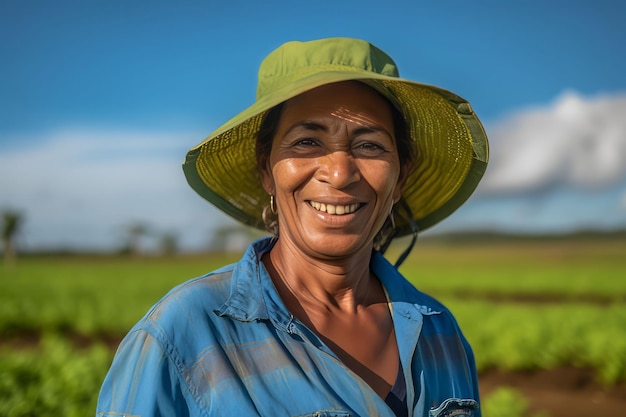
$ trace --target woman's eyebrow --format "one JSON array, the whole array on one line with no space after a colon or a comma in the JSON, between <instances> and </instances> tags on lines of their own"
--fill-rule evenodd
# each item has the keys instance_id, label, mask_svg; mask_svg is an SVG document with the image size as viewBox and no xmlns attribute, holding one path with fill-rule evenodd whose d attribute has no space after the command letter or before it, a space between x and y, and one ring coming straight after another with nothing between
<instances>
[{"instance_id":1,"label":"woman's eyebrow","mask_svg":"<svg viewBox=\"0 0 626 417\"><path fill-rule=\"evenodd\" d=\"M301 129L303 130L328 132L328 127L324 125L317 122L305 120L294 124L287 129L284 136L288 135L292 131ZM386 129L380 126L364 125L360 125L350 132L353 135L357 135L371 133L382 133L390 137L394 137Z\"/></svg>"},{"instance_id":2,"label":"woman's eyebrow","mask_svg":"<svg viewBox=\"0 0 626 417\"><path fill-rule=\"evenodd\" d=\"M352 133L355 134L374 133L379 132L383 133L390 137L394 136L386 129L375 122L369 117L361 114L348 111L343 108L341 108L336 111L332 113L333 116L346 121L357 124L359 127L353 130Z\"/></svg>"},{"instance_id":3,"label":"woman's eyebrow","mask_svg":"<svg viewBox=\"0 0 626 417\"><path fill-rule=\"evenodd\" d=\"M285 132L283 136L287 136L291 132L295 130L302 129L302 130L323 131L325 132L329 130L327 127L319 123L312 121L305 120L296 123L290 126Z\"/></svg>"},{"instance_id":4,"label":"woman's eyebrow","mask_svg":"<svg viewBox=\"0 0 626 417\"><path fill-rule=\"evenodd\" d=\"M357 135L371 133L381 133L386 135L390 137L392 137L392 136L385 128L377 126L362 126L357 128L350 132L354 135Z\"/></svg>"}]
</instances>

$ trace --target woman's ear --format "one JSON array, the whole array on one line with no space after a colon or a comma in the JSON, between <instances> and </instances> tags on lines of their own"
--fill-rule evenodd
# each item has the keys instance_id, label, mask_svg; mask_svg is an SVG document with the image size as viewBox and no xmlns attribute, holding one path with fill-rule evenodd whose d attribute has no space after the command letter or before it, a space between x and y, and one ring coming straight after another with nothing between
<instances>
[{"instance_id":1,"label":"woman's ear","mask_svg":"<svg viewBox=\"0 0 626 417\"><path fill-rule=\"evenodd\" d=\"M393 200L394 204L400 200L402 196L402 191L411 170L410 167L405 164L401 169L395 189L393 195Z\"/></svg>"},{"instance_id":2,"label":"woman's ear","mask_svg":"<svg viewBox=\"0 0 626 417\"><path fill-rule=\"evenodd\" d=\"M269 159L265 159L264 161L259 161L259 168L261 179L262 185L264 189L268 194L273 195L275 189L273 176L269 164Z\"/></svg>"}]
</instances>

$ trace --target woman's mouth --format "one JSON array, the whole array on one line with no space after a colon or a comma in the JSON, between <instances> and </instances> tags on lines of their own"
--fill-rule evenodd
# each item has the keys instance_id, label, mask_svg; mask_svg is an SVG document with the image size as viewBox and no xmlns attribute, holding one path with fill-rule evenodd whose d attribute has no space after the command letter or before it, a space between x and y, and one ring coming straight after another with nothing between
<instances>
[{"instance_id":1,"label":"woman's mouth","mask_svg":"<svg viewBox=\"0 0 626 417\"><path fill-rule=\"evenodd\" d=\"M356 203L345 205L335 205L326 203L322 203L314 201L308 201L309 205L318 211L333 215L345 215L353 213L361 207L361 203Z\"/></svg>"}]
</instances>

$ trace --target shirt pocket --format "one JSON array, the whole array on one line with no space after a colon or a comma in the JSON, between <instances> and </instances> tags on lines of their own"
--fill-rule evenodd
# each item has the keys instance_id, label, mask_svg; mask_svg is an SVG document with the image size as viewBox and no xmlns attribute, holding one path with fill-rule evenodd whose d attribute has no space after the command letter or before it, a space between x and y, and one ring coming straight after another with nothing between
<instances>
[{"instance_id":1,"label":"shirt pocket","mask_svg":"<svg viewBox=\"0 0 626 417\"><path fill-rule=\"evenodd\" d=\"M439 407L431 409L429 413L431 417L470 417L474 416L474 410L479 408L478 402L472 399L465 399L449 398L442 402L442 403Z\"/></svg>"},{"instance_id":2,"label":"shirt pocket","mask_svg":"<svg viewBox=\"0 0 626 417\"><path fill-rule=\"evenodd\" d=\"M351 414L349 412L340 410L321 410L314 413L306 414L307 415L293 416L296 417L351 417Z\"/></svg>"}]
</instances>

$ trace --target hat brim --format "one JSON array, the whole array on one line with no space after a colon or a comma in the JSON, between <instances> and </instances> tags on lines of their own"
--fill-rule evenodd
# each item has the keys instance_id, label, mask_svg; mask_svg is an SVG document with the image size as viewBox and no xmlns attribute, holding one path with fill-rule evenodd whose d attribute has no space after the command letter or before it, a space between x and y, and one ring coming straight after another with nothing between
<instances>
[{"instance_id":1,"label":"hat brim","mask_svg":"<svg viewBox=\"0 0 626 417\"><path fill-rule=\"evenodd\" d=\"M262 217L263 208L269 203L269 197L262 186L256 159L256 139L265 113L273 107L291 98L322 85L343 81L354 80L366 83L389 99L404 115L417 149L417 162L406 180L402 195L412 212L414 222L420 230L425 230L447 217L465 202L474 191L485 171L488 159L488 141L482 125L467 101L449 91L403 79L356 69L352 72L340 71L319 71L286 84L267 95L227 122L187 153L183 168L187 181L196 192L227 214L249 226L264 230L265 226ZM400 216L395 217L396 237L413 232L410 219Z\"/></svg>"}]
</instances>

